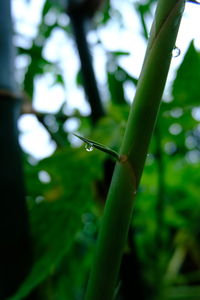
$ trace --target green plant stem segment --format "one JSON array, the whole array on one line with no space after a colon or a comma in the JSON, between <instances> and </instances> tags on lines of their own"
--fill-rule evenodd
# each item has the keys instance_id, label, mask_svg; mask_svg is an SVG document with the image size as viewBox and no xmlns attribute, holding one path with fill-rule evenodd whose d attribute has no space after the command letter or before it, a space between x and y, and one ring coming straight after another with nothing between
<instances>
[{"instance_id":1,"label":"green plant stem segment","mask_svg":"<svg viewBox=\"0 0 200 300\"><path fill-rule=\"evenodd\" d=\"M120 152L122 159L116 165L107 200L98 240L96 252L85 299L88 300L112 300L116 283L121 260L127 237L128 230L132 215L134 197L142 174L149 145L156 120L163 92L178 31L182 15L184 10L185 0L159 0L157 7L144 62L139 80L135 97L131 109L125 134Z\"/></svg>"}]
</instances>

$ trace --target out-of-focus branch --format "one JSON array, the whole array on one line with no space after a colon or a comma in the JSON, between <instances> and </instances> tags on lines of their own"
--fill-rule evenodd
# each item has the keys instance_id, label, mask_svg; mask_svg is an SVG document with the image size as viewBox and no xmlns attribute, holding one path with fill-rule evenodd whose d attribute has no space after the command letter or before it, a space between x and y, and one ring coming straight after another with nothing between
<instances>
[{"instance_id":1,"label":"out-of-focus branch","mask_svg":"<svg viewBox=\"0 0 200 300\"><path fill-rule=\"evenodd\" d=\"M91 116L93 123L94 123L105 114L100 94L98 88L92 63L92 59L87 40L87 26L89 21L100 5L101 1L97 0L93 1L89 0L79 2L77 1L70 1L68 6L67 11L70 17L73 29L77 47L81 63L81 69L83 77L83 83L86 95L91 108Z\"/></svg>"}]
</instances>

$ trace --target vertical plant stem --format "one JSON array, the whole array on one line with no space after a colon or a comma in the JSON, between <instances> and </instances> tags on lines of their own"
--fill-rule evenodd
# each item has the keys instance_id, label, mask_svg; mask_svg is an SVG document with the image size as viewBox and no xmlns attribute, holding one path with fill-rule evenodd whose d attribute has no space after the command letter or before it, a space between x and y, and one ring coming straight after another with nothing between
<instances>
[{"instance_id":1,"label":"vertical plant stem","mask_svg":"<svg viewBox=\"0 0 200 300\"><path fill-rule=\"evenodd\" d=\"M88 300L111 300L113 297L115 286L129 226L132 215L134 198L142 173L150 141L154 127L170 64L172 53L175 43L185 2L184 0L159 0L152 28L144 62L135 97L131 109L125 134L121 149L121 161L117 163L115 169L108 196L97 245L97 249L85 299Z\"/></svg>"},{"instance_id":2,"label":"vertical plant stem","mask_svg":"<svg viewBox=\"0 0 200 300\"><path fill-rule=\"evenodd\" d=\"M164 205L165 207L164 198L165 183L164 180L164 164L161 146L161 135L159 125L159 121L156 125L154 132L154 138L156 143L156 147L155 154L157 164L158 184L157 199L155 209L156 215L157 229L155 235L155 248L153 249L160 249L161 253L158 260L156 257L157 253L156 254L154 250L155 259L157 259L157 266L153 267L156 273L154 273L156 278L159 278L160 282L162 282L162 278L163 270L161 270L161 266L163 263L163 255L165 239L164 236L165 235L164 230ZM141 5L139 8L141 22L144 34L144 36L148 41L148 36L147 27L145 22L143 10ZM156 288L160 290L160 289L157 284L158 280L156 279Z\"/></svg>"},{"instance_id":3,"label":"vertical plant stem","mask_svg":"<svg viewBox=\"0 0 200 300\"><path fill-rule=\"evenodd\" d=\"M22 282L27 274L31 264L31 259L29 237L29 232L28 219L25 200L21 155L18 143L17 120L20 108L20 102L16 94L16 86L14 78L14 49L12 43L12 29L10 7L10 0L0 1L0 65L1 69L0 80L0 162L1 169L0 176L0 267L0 300L6 299L13 294Z\"/></svg>"},{"instance_id":4,"label":"vertical plant stem","mask_svg":"<svg viewBox=\"0 0 200 300\"><path fill-rule=\"evenodd\" d=\"M158 125L157 125L155 129L155 133L154 137L156 142L156 150L155 155L157 163L158 175L158 183L157 200L155 209L156 209L157 220L157 224L156 241L156 248L160 249L161 254L165 247L165 237L166 239L165 233L166 227L165 229L164 219L165 199L164 197L165 193L165 180L164 176L165 172L164 164L163 155L161 147L161 138L160 129Z\"/></svg>"},{"instance_id":5,"label":"vertical plant stem","mask_svg":"<svg viewBox=\"0 0 200 300\"><path fill-rule=\"evenodd\" d=\"M165 184L165 174L164 159L161 144L161 139L160 126L159 121L156 125L154 133L155 147L155 156L157 167L157 194L155 206L155 215L156 229L154 239L154 245L153 260L156 261L156 265L154 262L154 283L155 291L159 299L161 291L162 293L163 279L164 279L163 275L165 272L165 259L167 251L167 238L166 234L167 232L167 228L165 224ZM159 249L159 257L158 257L156 249Z\"/></svg>"}]
</instances>

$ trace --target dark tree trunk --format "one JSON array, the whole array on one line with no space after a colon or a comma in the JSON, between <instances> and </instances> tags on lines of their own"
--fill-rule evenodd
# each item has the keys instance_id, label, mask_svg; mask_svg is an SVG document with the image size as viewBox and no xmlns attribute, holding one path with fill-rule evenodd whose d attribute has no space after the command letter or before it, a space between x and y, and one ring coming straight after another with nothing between
<instances>
[{"instance_id":1,"label":"dark tree trunk","mask_svg":"<svg viewBox=\"0 0 200 300\"><path fill-rule=\"evenodd\" d=\"M0 3L0 65L1 69L0 80L0 300L6 299L15 292L29 271L31 262L28 219L25 198L21 157L21 155L18 143L17 121L19 110L20 101L16 95L16 87L14 77L14 48L12 44L12 26L9 0L2 0Z\"/></svg>"}]
</instances>

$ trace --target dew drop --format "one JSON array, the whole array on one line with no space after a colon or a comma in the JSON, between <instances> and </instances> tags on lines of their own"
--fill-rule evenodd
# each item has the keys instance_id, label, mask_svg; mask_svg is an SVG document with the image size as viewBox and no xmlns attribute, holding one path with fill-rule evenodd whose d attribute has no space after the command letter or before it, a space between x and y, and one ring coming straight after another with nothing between
<instances>
[{"instance_id":1,"label":"dew drop","mask_svg":"<svg viewBox=\"0 0 200 300\"><path fill-rule=\"evenodd\" d=\"M86 151L90 152L93 151L94 147L92 143L87 143L85 146Z\"/></svg>"},{"instance_id":2,"label":"dew drop","mask_svg":"<svg viewBox=\"0 0 200 300\"><path fill-rule=\"evenodd\" d=\"M176 58L177 57L181 54L181 50L176 46L175 46L172 52L172 57Z\"/></svg>"}]
</instances>

